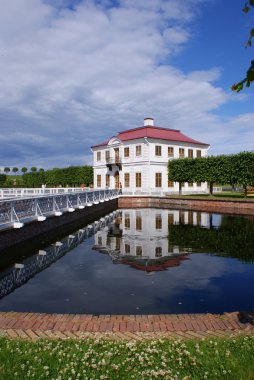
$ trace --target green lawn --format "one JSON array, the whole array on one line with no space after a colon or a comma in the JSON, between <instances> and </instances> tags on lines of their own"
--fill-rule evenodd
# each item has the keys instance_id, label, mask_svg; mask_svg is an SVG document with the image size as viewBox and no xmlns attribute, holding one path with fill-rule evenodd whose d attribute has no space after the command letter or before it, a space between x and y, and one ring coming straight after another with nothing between
<instances>
[{"instance_id":1,"label":"green lawn","mask_svg":"<svg viewBox=\"0 0 254 380\"><path fill-rule=\"evenodd\" d=\"M18 379L22 380L31 379L71 380L86 379L96 379L100 380L107 379L117 380L128 379L182 379L213 379L254 380L254 336L234 338L186 341L182 342L162 340L141 342L115 342L111 340L80 340L76 341L66 340L41 340L33 342L0 338L0 380Z\"/></svg>"}]
</instances>

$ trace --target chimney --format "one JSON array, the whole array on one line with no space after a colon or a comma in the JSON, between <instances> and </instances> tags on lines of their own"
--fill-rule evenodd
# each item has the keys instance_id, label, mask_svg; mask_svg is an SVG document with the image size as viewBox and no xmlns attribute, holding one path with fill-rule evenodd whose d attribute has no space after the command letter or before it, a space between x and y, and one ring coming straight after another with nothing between
<instances>
[{"instance_id":1,"label":"chimney","mask_svg":"<svg viewBox=\"0 0 254 380\"><path fill-rule=\"evenodd\" d=\"M154 119L150 117L148 117L144 119L144 126L154 126Z\"/></svg>"}]
</instances>

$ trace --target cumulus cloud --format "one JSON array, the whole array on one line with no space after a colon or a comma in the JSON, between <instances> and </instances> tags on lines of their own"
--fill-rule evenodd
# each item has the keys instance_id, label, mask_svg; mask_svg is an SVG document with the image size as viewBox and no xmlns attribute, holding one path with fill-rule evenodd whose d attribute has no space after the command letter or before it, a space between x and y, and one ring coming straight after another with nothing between
<instances>
[{"instance_id":1,"label":"cumulus cloud","mask_svg":"<svg viewBox=\"0 0 254 380\"><path fill-rule=\"evenodd\" d=\"M0 123L1 127L0 144L5 147L0 151L0 165L64 166L91 162L90 146L106 139L120 130L141 125L145 116L153 116L160 126L178 128L192 137L218 146L216 131L224 130L225 139L233 139L238 135L239 126L253 124L253 114L243 115L233 120L224 121L214 115L214 111L230 100L227 94L220 88L213 85L213 81L219 78L220 72L216 67L207 71L184 73L170 63L175 55L180 53L192 36L192 25L202 0L186 0L184 6L177 0L121 0L117 1L99 0L9 0L0 11ZM234 149L239 151L246 142L249 148L249 140L246 132L246 139L234 141Z\"/></svg>"}]
</instances>

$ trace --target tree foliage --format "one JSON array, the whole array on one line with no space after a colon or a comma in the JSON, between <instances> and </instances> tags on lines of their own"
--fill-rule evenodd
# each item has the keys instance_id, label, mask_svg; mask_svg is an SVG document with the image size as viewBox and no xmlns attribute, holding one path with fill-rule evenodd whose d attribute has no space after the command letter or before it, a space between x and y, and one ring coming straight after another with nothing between
<instances>
[{"instance_id":1,"label":"tree foliage","mask_svg":"<svg viewBox=\"0 0 254 380\"><path fill-rule=\"evenodd\" d=\"M239 92L243 89L244 85L246 87L250 87L251 84L254 80L254 60L252 60L249 69L247 70L245 78L239 82L235 84L231 87L233 91ZM251 7L254 7L254 0L249 0L245 5L243 9L244 12L247 13L250 11ZM247 42L245 46L247 47L251 47L252 45L252 39L254 36L254 29L253 27L250 31L250 33Z\"/></svg>"},{"instance_id":2,"label":"tree foliage","mask_svg":"<svg viewBox=\"0 0 254 380\"><path fill-rule=\"evenodd\" d=\"M7 177L6 174L0 174L0 187L2 187L3 186L5 182Z\"/></svg>"},{"instance_id":3,"label":"tree foliage","mask_svg":"<svg viewBox=\"0 0 254 380\"><path fill-rule=\"evenodd\" d=\"M247 186L254 186L254 152L242 152L234 155L227 155L211 156L199 158L189 158L170 160L168 164L168 174L169 180L179 182L208 182L210 185L210 192L211 194L214 183L221 184L225 184L230 183L232 186L236 184L242 185L245 190L245 195L247 191ZM181 190L180 185L178 190Z\"/></svg>"},{"instance_id":4,"label":"tree foliage","mask_svg":"<svg viewBox=\"0 0 254 380\"><path fill-rule=\"evenodd\" d=\"M55 168L51 170L45 171L40 169L38 172L25 173L23 176L25 186L30 187L41 187L42 184L46 184L48 187L63 186L63 187L68 186L72 187L84 185L89 186L93 183L93 170L91 166L73 166L66 168Z\"/></svg>"},{"instance_id":5,"label":"tree foliage","mask_svg":"<svg viewBox=\"0 0 254 380\"><path fill-rule=\"evenodd\" d=\"M242 218L230 216L222 216L222 222L220 228L206 228L196 225L182 223L169 226L169 233L168 237L170 245L178 245L181 251L182 250L190 249L193 253L201 253L206 252L218 256L231 257L236 258L244 262L254 262L254 253L253 249L254 241L254 225L253 221L246 218Z\"/></svg>"}]
</instances>

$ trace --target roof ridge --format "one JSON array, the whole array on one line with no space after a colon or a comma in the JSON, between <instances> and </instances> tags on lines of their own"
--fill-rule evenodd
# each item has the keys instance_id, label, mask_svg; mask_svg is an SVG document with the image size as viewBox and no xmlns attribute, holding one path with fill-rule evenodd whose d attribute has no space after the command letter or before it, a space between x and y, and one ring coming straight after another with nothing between
<instances>
[{"instance_id":1,"label":"roof ridge","mask_svg":"<svg viewBox=\"0 0 254 380\"><path fill-rule=\"evenodd\" d=\"M176 129L162 127L156 126L151 126L147 125L149 126L143 126L131 129L128 129L118 132L118 135L124 133L130 132L138 130L150 128L151 129L157 129L169 131L181 132L180 130Z\"/></svg>"}]
</instances>

